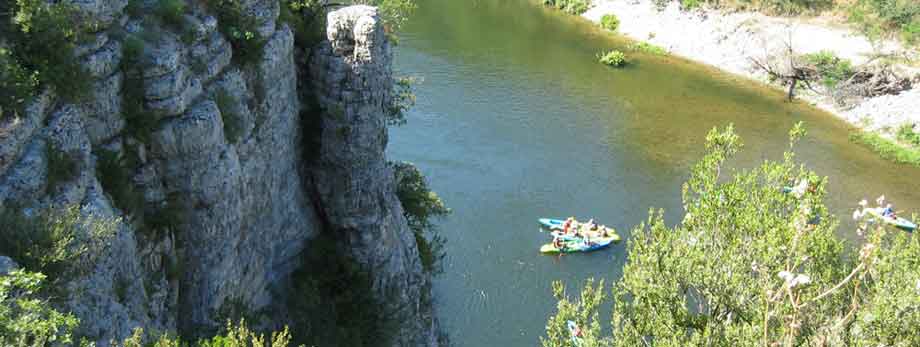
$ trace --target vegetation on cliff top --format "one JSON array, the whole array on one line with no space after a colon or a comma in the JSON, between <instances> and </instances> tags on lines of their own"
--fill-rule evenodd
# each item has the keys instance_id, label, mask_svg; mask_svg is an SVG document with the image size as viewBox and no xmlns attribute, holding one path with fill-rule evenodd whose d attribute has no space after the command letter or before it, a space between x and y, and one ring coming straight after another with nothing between
<instances>
[{"instance_id":1,"label":"vegetation on cliff top","mask_svg":"<svg viewBox=\"0 0 920 347\"><path fill-rule=\"evenodd\" d=\"M753 169L729 171L724 165L741 149L741 141L731 128L711 131L707 137L708 153L694 167L683 189L685 220L671 228L665 224L661 212L650 212L648 221L635 228L628 246L628 261L610 293L613 309L610 336L602 332L598 307L608 297L603 284L589 281L576 299L567 295L561 282L553 285L558 301L557 312L548 320L542 346L568 346L572 341L565 322L573 320L582 328L581 346L640 346L649 344L675 346L798 346L802 345L899 346L918 345L920 337L915 328L920 322L920 266L920 240L902 231L864 224L862 210L853 214L861 221L857 231L860 244L854 250L836 236L838 223L824 207L826 180L794 162L793 145L804 132L798 124L791 133L790 149L780 161L768 161ZM786 194L780 188L805 182L807 189Z\"/></svg>"},{"instance_id":2,"label":"vegetation on cliff top","mask_svg":"<svg viewBox=\"0 0 920 347\"><path fill-rule=\"evenodd\" d=\"M26 104L40 89L48 87L61 97L68 101L79 101L89 94L92 79L74 55L74 50L90 23L82 18L73 5L68 2L49 3L42 0L18 0L0 2L0 113L0 119L21 114Z\"/></svg>"}]
</instances>

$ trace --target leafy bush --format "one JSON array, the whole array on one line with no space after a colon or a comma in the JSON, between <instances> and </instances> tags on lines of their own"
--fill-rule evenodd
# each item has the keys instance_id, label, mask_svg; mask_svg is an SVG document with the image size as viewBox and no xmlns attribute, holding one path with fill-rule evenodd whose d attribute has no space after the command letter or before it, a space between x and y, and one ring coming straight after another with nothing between
<instances>
[{"instance_id":1,"label":"leafy bush","mask_svg":"<svg viewBox=\"0 0 920 347\"><path fill-rule=\"evenodd\" d=\"M395 33L399 31L410 15L417 7L414 0L357 0L353 3L360 4L364 4L378 7L379 12L384 22L385 28L388 33Z\"/></svg>"},{"instance_id":2,"label":"leafy bush","mask_svg":"<svg viewBox=\"0 0 920 347\"><path fill-rule=\"evenodd\" d=\"M573 15L580 15L587 11L590 6L590 0L543 0L544 5L553 7L560 10Z\"/></svg>"},{"instance_id":3,"label":"leafy bush","mask_svg":"<svg viewBox=\"0 0 920 347\"><path fill-rule=\"evenodd\" d=\"M560 298L556 314L548 320L543 346L569 346L571 338L564 324L570 319L582 327L581 346L632 346L655 345L682 346L875 346L918 345L920 337L915 328L920 322L920 303L917 299L917 282L920 278L920 268L913 265L920 254L920 239L881 225L870 227L860 209L855 212L864 244L848 248L837 235L838 224L823 205L828 181L794 162L795 156L791 149L804 132L799 124L790 133L790 148L781 161L767 161L755 168L729 171L726 165L742 147L732 128L711 131L707 137L707 153L693 168L682 194L686 213L683 221L672 227L665 224L662 212L650 212L648 221L635 228L627 248L628 258L621 277L613 287L612 336L601 336L597 310L603 300L603 284L588 283L579 298L569 299L557 283L553 291ZM807 189L784 193L781 187L800 184Z\"/></svg>"},{"instance_id":4,"label":"leafy bush","mask_svg":"<svg viewBox=\"0 0 920 347\"><path fill-rule=\"evenodd\" d=\"M436 272L440 271L439 264L444 255L444 239L435 233L436 229L432 219L437 218L443 218L451 212L436 193L431 191L422 173L413 164L402 162L389 164L394 168L397 185L397 195L400 200L407 221L414 234L422 263L425 269L430 272ZM431 235L430 239L426 238L426 233Z\"/></svg>"},{"instance_id":5,"label":"leafy bush","mask_svg":"<svg viewBox=\"0 0 920 347\"><path fill-rule=\"evenodd\" d=\"M237 143L245 130L243 126L243 120L238 111L237 104L238 102L235 97L224 90L221 90L216 93L214 98L220 112L223 123L224 133L226 141L233 144Z\"/></svg>"},{"instance_id":6,"label":"leafy bush","mask_svg":"<svg viewBox=\"0 0 920 347\"><path fill-rule=\"evenodd\" d=\"M607 30L613 31L617 31L620 25L620 21L616 15L612 14L606 14L601 17L600 23L601 27Z\"/></svg>"},{"instance_id":7,"label":"leafy bush","mask_svg":"<svg viewBox=\"0 0 920 347\"><path fill-rule=\"evenodd\" d=\"M71 206L59 209L51 209L41 212L37 217L30 217L13 208L8 208L0 214L0 225L5 226L0 232L0 254L8 255L26 269L32 271L38 271L48 275L54 280L59 279L70 268L82 270L90 268L95 259L110 237L115 233L118 221L93 216L83 217L78 206Z\"/></svg>"},{"instance_id":8,"label":"leafy bush","mask_svg":"<svg viewBox=\"0 0 920 347\"><path fill-rule=\"evenodd\" d=\"M16 58L9 49L0 47L0 106L3 110L0 113L0 121L4 118L21 114L24 110L26 104L31 96L35 94L39 84L38 76L37 72L31 71L20 64Z\"/></svg>"},{"instance_id":9,"label":"leafy bush","mask_svg":"<svg viewBox=\"0 0 920 347\"><path fill-rule=\"evenodd\" d=\"M413 91L413 86L417 80L411 77L399 77L394 84L393 90L387 111L386 117L388 125L404 125L406 122L405 113L415 105L416 101L416 97Z\"/></svg>"},{"instance_id":10,"label":"leafy bush","mask_svg":"<svg viewBox=\"0 0 920 347\"><path fill-rule=\"evenodd\" d=\"M73 331L78 325L79 321L74 315L61 313L50 307L49 303L39 297L45 277L42 273L34 273L21 270L15 270L5 275L0 275L0 346L33 347L65 345L74 345Z\"/></svg>"},{"instance_id":11,"label":"leafy bush","mask_svg":"<svg viewBox=\"0 0 920 347\"><path fill-rule=\"evenodd\" d=\"M61 184L69 181L76 177L78 170L77 162L66 152L60 149L55 145L49 143L45 146L47 163L47 189L48 193L54 193Z\"/></svg>"},{"instance_id":12,"label":"leafy bush","mask_svg":"<svg viewBox=\"0 0 920 347\"><path fill-rule=\"evenodd\" d=\"M617 50L613 50L608 52L599 54L598 57L599 62L605 65L613 67L620 67L624 66L627 62L625 53Z\"/></svg>"},{"instance_id":13,"label":"leafy bush","mask_svg":"<svg viewBox=\"0 0 920 347\"><path fill-rule=\"evenodd\" d=\"M855 142L863 144L876 152L884 158L897 163L920 166L920 149L912 148L906 148L873 132L869 132L857 131L850 135L850 139Z\"/></svg>"},{"instance_id":14,"label":"leafy bush","mask_svg":"<svg viewBox=\"0 0 920 347\"><path fill-rule=\"evenodd\" d=\"M177 30L182 30L185 26L185 20L184 16L186 9L186 4L184 0L158 0L155 10L156 15L167 25Z\"/></svg>"},{"instance_id":15,"label":"leafy bush","mask_svg":"<svg viewBox=\"0 0 920 347\"><path fill-rule=\"evenodd\" d=\"M282 0L280 6L279 21L286 23L291 27L295 37L295 46L304 48L311 47L324 39L325 17L323 8L319 2L315 0Z\"/></svg>"},{"instance_id":16,"label":"leafy bush","mask_svg":"<svg viewBox=\"0 0 920 347\"><path fill-rule=\"evenodd\" d=\"M373 274L361 269L351 256L345 254L339 237L331 235L323 235L308 242L308 249L303 252L303 266L292 274L292 289L286 305L291 312L293 341L298 345L315 346L365 346L388 345L388 341L393 337L394 326L399 323L398 312L390 312L390 303L378 301L373 295Z\"/></svg>"},{"instance_id":17,"label":"leafy bush","mask_svg":"<svg viewBox=\"0 0 920 347\"><path fill-rule=\"evenodd\" d=\"M821 51L814 53L803 55L804 60L809 64L815 67L817 77L825 87L833 89L840 83L849 79L854 73L851 62L848 60L837 57L833 52L827 51Z\"/></svg>"},{"instance_id":18,"label":"leafy bush","mask_svg":"<svg viewBox=\"0 0 920 347\"><path fill-rule=\"evenodd\" d=\"M640 42L634 43L629 45L628 48L633 51L645 53L647 54L663 56L668 54L667 50L659 46L654 45L646 42Z\"/></svg>"},{"instance_id":19,"label":"leafy bush","mask_svg":"<svg viewBox=\"0 0 920 347\"><path fill-rule=\"evenodd\" d=\"M105 193L109 194L115 206L120 209L126 214L130 214L142 209L144 204L143 195L135 189L132 179L133 171L139 164L133 155L128 155L121 157L118 152L101 149L97 154L97 161L96 172L100 183ZM134 152L126 150L126 154Z\"/></svg>"},{"instance_id":20,"label":"leafy bush","mask_svg":"<svg viewBox=\"0 0 920 347\"><path fill-rule=\"evenodd\" d=\"M230 41L233 48L233 60L238 63L243 64L253 64L258 62L262 59L264 46L267 40L261 36L258 31L259 26L262 25L258 17L247 14L243 10L240 0L207 0L206 3L209 9L214 12L218 20L219 31Z\"/></svg>"},{"instance_id":21,"label":"leafy bush","mask_svg":"<svg viewBox=\"0 0 920 347\"><path fill-rule=\"evenodd\" d=\"M37 79L39 87L49 87L67 101L78 101L87 96L91 88L91 77L82 67L74 55L74 48L84 32L86 23L79 16L74 6L66 2L52 4L42 0L18 0L6 15L13 14L11 21L7 23L8 18L0 18L5 21L1 25L12 23L12 27L0 31L8 32L10 47L3 70L14 71L12 80L22 88L33 84ZM31 75L36 80L21 77ZM25 74L22 68L30 72Z\"/></svg>"},{"instance_id":22,"label":"leafy bush","mask_svg":"<svg viewBox=\"0 0 920 347\"><path fill-rule=\"evenodd\" d=\"M914 127L908 124L905 124L898 128L897 135L898 140L902 141L909 144L916 146L920 146L920 133L915 132L913 129Z\"/></svg>"},{"instance_id":23,"label":"leafy bush","mask_svg":"<svg viewBox=\"0 0 920 347\"><path fill-rule=\"evenodd\" d=\"M698 8L702 6L704 0L681 0L681 8L685 10L690 10Z\"/></svg>"}]
</instances>

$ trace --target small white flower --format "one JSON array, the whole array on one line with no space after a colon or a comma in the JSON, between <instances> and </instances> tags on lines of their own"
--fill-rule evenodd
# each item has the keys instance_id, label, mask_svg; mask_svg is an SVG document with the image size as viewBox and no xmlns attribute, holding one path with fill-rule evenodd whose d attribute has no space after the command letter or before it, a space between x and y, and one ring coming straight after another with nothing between
<instances>
[{"instance_id":1,"label":"small white flower","mask_svg":"<svg viewBox=\"0 0 920 347\"><path fill-rule=\"evenodd\" d=\"M856 209L858 210L854 210L853 215L852 214L854 220L858 221L859 220L864 216L866 212L864 210Z\"/></svg>"},{"instance_id":2,"label":"small white flower","mask_svg":"<svg viewBox=\"0 0 920 347\"><path fill-rule=\"evenodd\" d=\"M798 182L798 184L792 189L792 193L795 197L800 198L803 196L807 188L808 184L807 180L803 179Z\"/></svg>"},{"instance_id":3,"label":"small white flower","mask_svg":"<svg viewBox=\"0 0 920 347\"><path fill-rule=\"evenodd\" d=\"M787 271L781 271L780 273L779 271L778 277L782 279L787 282L789 282L794 276L791 272Z\"/></svg>"},{"instance_id":4,"label":"small white flower","mask_svg":"<svg viewBox=\"0 0 920 347\"><path fill-rule=\"evenodd\" d=\"M790 287L794 287L798 285L806 285L811 283L811 280L809 276L803 274L799 274L791 281L790 286Z\"/></svg>"}]
</instances>

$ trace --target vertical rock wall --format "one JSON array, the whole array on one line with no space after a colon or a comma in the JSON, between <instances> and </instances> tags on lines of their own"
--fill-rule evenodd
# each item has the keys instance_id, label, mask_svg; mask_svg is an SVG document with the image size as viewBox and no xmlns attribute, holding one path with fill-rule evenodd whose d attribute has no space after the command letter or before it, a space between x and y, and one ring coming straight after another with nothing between
<instances>
[{"instance_id":1,"label":"vertical rock wall","mask_svg":"<svg viewBox=\"0 0 920 347\"><path fill-rule=\"evenodd\" d=\"M27 211L78 204L85 214L120 219L117 234L100 249L97 261L65 284L68 295L63 306L81 318L81 334L103 345L126 336L135 328L196 334L218 326L222 308L239 305L252 312L268 307L285 294L277 292L299 263L306 244L326 227L344 238L348 254L373 275L375 295L382 302L406 312L395 346L435 345L435 323L429 307L419 299L428 296L430 277L421 268L413 235L406 225L384 154L387 138L384 116L392 89L391 52L375 9L361 6L335 11L329 15L329 40L315 50L309 68L312 81L299 81L292 30L277 20L279 9L276 0L242 0L244 11L261 19L260 34L267 39L261 61L243 66L233 62L231 44L217 31L219 23L201 4L189 2L184 33L125 14L126 0L74 1L89 18L100 24L94 38L78 48L78 56L95 79L91 98L79 104L66 104L47 91L33 102L23 117L0 121L0 209L25 207ZM139 227L146 222L131 211L118 209L112 193L104 190L98 170L102 150L137 157L137 166L130 168L131 184L141 195L145 207L179 206L182 218L157 234L144 233ZM148 138L134 138L123 113L123 95L130 80L120 69L126 36L144 39L139 78L143 85L143 104L152 125ZM298 88L314 89L323 109L320 157L311 168L305 164L303 144L299 96L306 93ZM48 145L61 149L76 162L77 175L53 188L48 185ZM239 130L239 139L230 139L225 129L230 118Z\"/></svg>"},{"instance_id":2,"label":"vertical rock wall","mask_svg":"<svg viewBox=\"0 0 920 347\"><path fill-rule=\"evenodd\" d=\"M322 112L321 146L318 159L312 170L321 200L320 206L333 233L347 241L345 247L358 264L371 274L377 298L388 310L402 312L404 324L395 345L402 346L436 345L435 322L431 317L431 307L421 299L428 295L430 276L422 269L413 233L408 227L401 205L395 193L395 177L385 158L387 135L386 116L390 106L393 83L391 67L392 52L376 9L368 6L353 6L328 13L327 21L327 39L314 49L310 69L314 92Z\"/></svg>"}]
</instances>

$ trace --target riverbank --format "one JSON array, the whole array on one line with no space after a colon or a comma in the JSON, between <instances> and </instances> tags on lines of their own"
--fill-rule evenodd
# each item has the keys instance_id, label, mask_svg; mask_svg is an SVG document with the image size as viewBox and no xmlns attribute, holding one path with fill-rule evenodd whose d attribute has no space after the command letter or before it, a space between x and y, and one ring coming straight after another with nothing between
<instances>
[{"instance_id":1,"label":"riverbank","mask_svg":"<svg viewBox=\"0 0 920 347\"><path fill-rule=\"evenodd\" d=\"M717 67L726 71L770 84L768 74L757 67L753 60L765 60L769 57L779 56L790 47L796 54L804 54L829 51L841 58L849 60L856 66L878 63L880 56L912 58L916 66L919 55L917 50L907 48L895 41L872 42L854 30L825 17L811 18L783 18L748 12L726 12L714 9L681 10L678 2L674 1L662 10L657 9L652 0L595 0L594 5L582 16L597 23L605 14L615 14L620 20L618 33L635 40L648 42L662 47L671 53ZM916 87L899 93L863 98L849 105L840 106L822 94L803 89L796 94L799 98L835 115L856 127L868 131L877 131L892 139L896 130L905 125L912 126L915 132L920 130L920 68L904 63L896 63L891 68L897 75L912 78Z\"/></svg>"}]
</instances>

